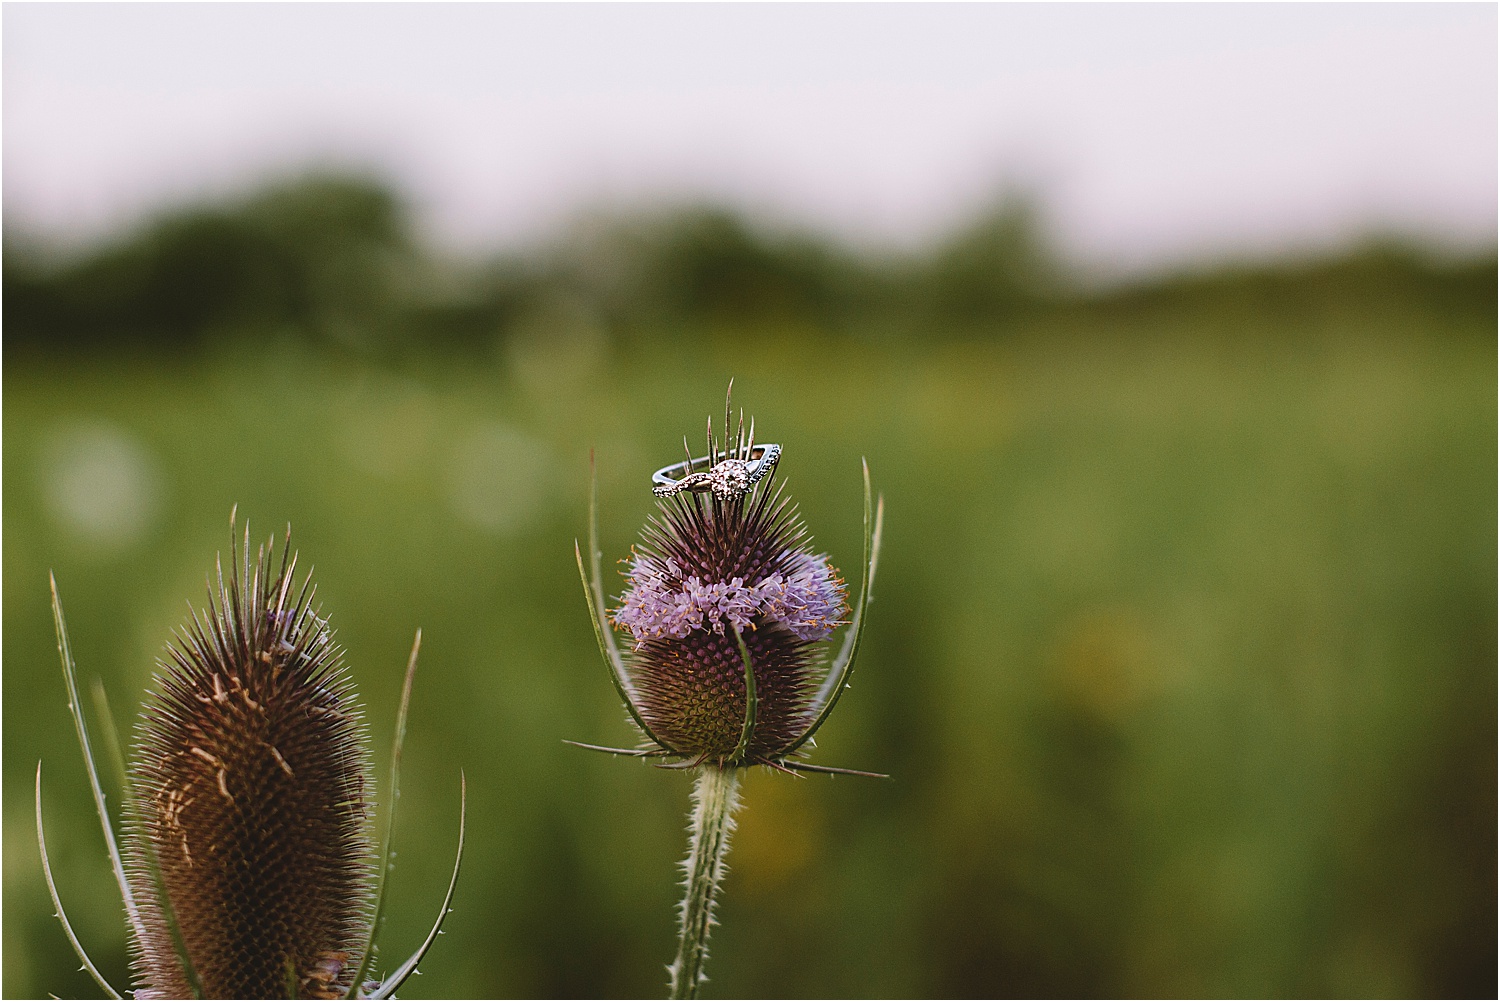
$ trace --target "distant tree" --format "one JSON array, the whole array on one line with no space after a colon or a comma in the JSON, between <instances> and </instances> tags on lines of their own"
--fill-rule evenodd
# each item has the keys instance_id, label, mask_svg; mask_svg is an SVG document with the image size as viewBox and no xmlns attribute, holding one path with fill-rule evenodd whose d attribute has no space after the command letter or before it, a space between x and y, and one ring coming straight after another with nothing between
<instances>
[{"instance_id":1,"label":"distant tree","mask_svg":"<svg viewBox=\"0 0 1500 1002\"><path fill-rule=\"evenodd\" d=\"M86 256L54 266L8 243L4 263L4 319L6 341L95 344L127 342L169 348L197 344L210 332L250 327L291 326L312 337L358 342L380 329L415 261L404 211L391 191L369 181L350 177L311 176L271 187L236 205L195 207L173 213Z\"/></svg>"}]
</instances>

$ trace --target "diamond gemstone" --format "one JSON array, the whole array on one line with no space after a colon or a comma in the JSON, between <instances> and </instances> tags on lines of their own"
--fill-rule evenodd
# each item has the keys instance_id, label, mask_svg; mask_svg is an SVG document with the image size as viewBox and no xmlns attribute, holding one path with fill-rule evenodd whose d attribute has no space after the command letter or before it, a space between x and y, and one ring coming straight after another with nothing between
<instances>
[{"instance_id":1,"label":"diamond gemstone","mask_svg":"<svg viewBox=\"0 0 1500 1002\"><path fill-rule=\"evenodd\" d=\"M750 463L744 460L730 459L718 463L709 473L709 482L712 493L722 501L729 501L744 496L751 486L749 469Z\"/></svg>"}]
</instances>

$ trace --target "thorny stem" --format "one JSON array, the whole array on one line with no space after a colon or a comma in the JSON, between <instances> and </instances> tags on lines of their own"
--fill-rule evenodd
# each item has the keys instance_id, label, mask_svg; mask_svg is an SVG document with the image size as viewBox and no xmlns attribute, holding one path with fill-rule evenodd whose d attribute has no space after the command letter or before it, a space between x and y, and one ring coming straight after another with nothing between
<instances>
[{"instance_id":1,"label":"thorny stem","mask_svg":"<svg viewBox=\"0 0 1500 1002\"><path fill-rule=\"evenodd\" d=\"M670 999L695 999L703 982L708 940L714 922L713 908L716 895L725 871L724 861L734 826L733 815L738 806L737 790L739 783L738 769L706 765L701 767L696 778L689 827L689 850L684 864L686 892L680 906L680 935L677 955L670 967Z\"/></svg>"}]
</instances>

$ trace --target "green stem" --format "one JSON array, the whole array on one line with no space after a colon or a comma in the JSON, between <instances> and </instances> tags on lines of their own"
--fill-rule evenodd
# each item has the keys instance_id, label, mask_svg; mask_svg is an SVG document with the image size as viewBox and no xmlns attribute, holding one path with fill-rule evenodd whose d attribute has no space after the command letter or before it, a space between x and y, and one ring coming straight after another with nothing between
<instances>
[{"instance_id":1,"label":"green stem","mask_svg":"<svg viewBox=\"0 0 1500 1002\"><path fill-rule=\"evenodd\" d=\"M669 967L671 999L694 999L703 980L708 940L712 926L714 901L725 870L724 862L734 825L733 814L737 807L738 770L708 765L699 769L694 790L694 806L690 819L688 856L684 863L686 892L680 907L681 926L677 956Z\"/></svg>"}]
</instances>

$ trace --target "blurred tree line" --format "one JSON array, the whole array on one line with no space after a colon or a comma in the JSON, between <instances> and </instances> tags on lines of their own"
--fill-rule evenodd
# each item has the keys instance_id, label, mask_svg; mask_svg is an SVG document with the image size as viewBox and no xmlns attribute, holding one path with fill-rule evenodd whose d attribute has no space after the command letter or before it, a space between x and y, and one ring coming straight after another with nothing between
<instances>
[{"instance_id":1,"label":"blurred tree line","mask_svg":"<svg viewBox=\"0 0 1500 1002\"><path fill-rule=\"evenodd\" d=\"M206 204L171 212L98 248L64 259L8 231L4 251L4 315L7 351L116 348L181 352L245 331L283 330L299 338L374 356L420 352L489 353L497 342L561 323L585 323L618 340L790 324L865 337L957 338L1002 335L1054 314L1068 320L1204 308L1306 315L1324 309L1414 307L1445 313L1492 314L1497 292L1495 253L1447 261L1398 242L1370 242L1336 257L1255 265L1241 264L1100 290L1062 265L1045 244L1032 203L1008 199L923 254L867 256L815 237L765 233L729 211L693 206L647 217L598 217L582 221L547 249L475 263L443 262L421 246L404 203L388 187L359 177L326 175L294 179L230 204Z\"/></svg>"}]
</instances>

